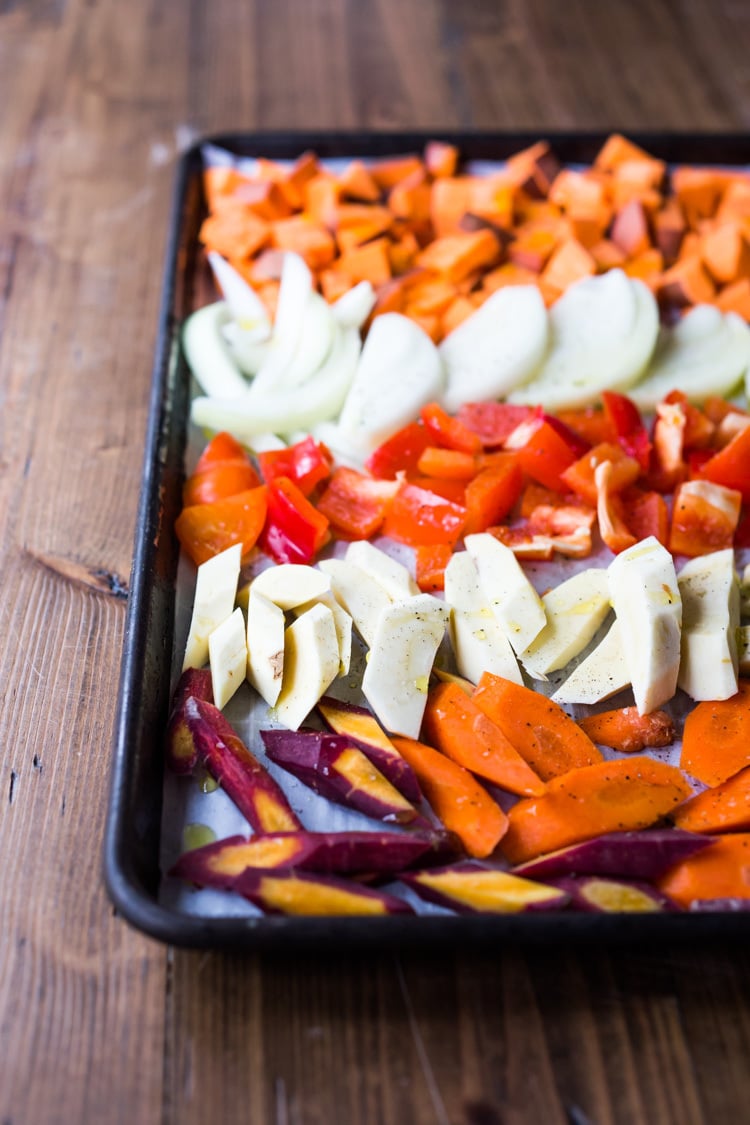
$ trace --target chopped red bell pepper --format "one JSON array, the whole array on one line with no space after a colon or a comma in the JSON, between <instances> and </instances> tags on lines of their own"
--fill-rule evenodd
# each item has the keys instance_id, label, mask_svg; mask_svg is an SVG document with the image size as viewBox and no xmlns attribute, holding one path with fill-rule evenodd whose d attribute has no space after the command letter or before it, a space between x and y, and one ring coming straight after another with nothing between
<instances>
[{"instance_id":1,"label":"chopped red bell pepper","mask_svg":"<svg viewBox=\"0 0 750 1125\"><path fill-rule=\"evenodd\" d=\"M215 435L206 446L195 468L195 473L203 472L215 464L226 461L244 460L250 462L246 450L229 432L223 431Z\"/></svg>"},{"instance_id":2,"label":"chopped red bell pepper","mask_svg":"<svg viewBox=\"0 0 750 1125\"><path fill-rule=\"evenodd\" d=\"M197 566L237 543L242 544L242 557L246 557L257 542L263 528L267 512L268 489L263 485L210 504L199 504L184 508L175 522L175 530L182 547Z\"/></svg>"},{"instance_id":3,"label":"chopped red bell pepper","mask_svg":"<svg viewBox=\"0 0 750 1125\"><path fill-rule=\"evenodd\" d=\"M703 468L714 455L715 450L707 449L692 449L687 455L688 474L690 479L700 478L701 474Z\"/></svg>"},{"instance_id":4,"label":"chopped red bell pepper","mask_svg":"<svg viewBox=\"0 0 750 1125\"><path fill-rule=\"evenodd\" d=\"M603 391L602 396L605 416L616 440L627 454L638 462L642 471L647 472L649 468L652 444L638 408L630 398L623 394L611 391Z\"/></svg>"},{"instance_id":5,"label":"chopped red bell pepper","mask_svg":"<svg viewBox=\"0 0 750 1125\"><path fill-rule=\"evenodd\" d=\"M434 544L430 545L416 545L415 552L416 581L419 587L423 592L432 592L444 589L444 572L452 556L452 547L447 544Z\"/></svg>"},{"instance_id":6,"label":"chopped red bell pepper","mask_svg":"<svg viewBox=\"0 0 750 1125\"><path fill-rule=\"evenodd\" d=\"M279 476L268 485L268 513L258 545L278 563L297 563L310 564L329 537L329 520L309 502L295 483L287 478Z\"/></svg>"},{"instance_id":7,"label":"chopped red bell pepper","mask_svg":"<svg viewBox=\"0 0 750 1125\"><path fill-rule=\"evenodd\" d=\"M521 496L520 515L527 519L537 507L544 505L552 507L557 507L561 505L570 506L580 506L589 507L584 501L574 493L568 492L564 493L546 488L534 481L529 481L525 486Z\"/></svg>"},{"instance_id":8,"label":"chopped red bell pepper","mask_svg":"<svg viewBox=\"0 0 750 1125\"><path fill-rule=\"evenodd\" d=\"M669 548L673 553L695 557L733 546L735 532L739 522L742 498L740 492L703 480L684 482L676 491L673 506Z\"/></svg>"},{"instance_id":9,"label":"chopped red bell pepper","mask_svg":"<svg viewBox=\"0 0 750 1125\"><path fill-rule=\"evenodd\" d=\"M644 491L636 488L626 489L622 496L626 525L637 541L653 536L666 547L669 541L669 512L663 496L656 491Z\"/></svg>"},{"instance_id":10,"label":"chopped red bell pepper","mask_svg":"<svg viewBox=\"0 0 750 1125\"><path fill-rule=\"evenodd\" d=\"M552 419L546 416L538 416L521 423L506 440L504 448L517 454L520 466L529 477L548 488L561 492L566 489L561 474L580 457L578 443L573 444L562 435Z\"/></svg>"},{"instance_id":11,"label":"chopped red bell pepper","mask_svg":"<svg viewBox=\"0 0 750 1125\"><path fill-rule=\"evenodd\" d=\"M593 446L606 442L616 441L616 435L610 420L605 411L598 407L592 406L584 408L557 411L556 418L588 446Z\"/></svg>"},{"instance_id":12,"label":"chopped red bell pepper","mask_svg":"<svg viewBox=\"0 0 750 1125\"><path fill-rule=\"evenodd\" d=\"M317 503L317 508L329 521L340 537L368 539L380 529L390 504L399 487L399 482L376 480L349 468L341 467L336 469Z\"/></svg>"},{"instance_id":13,"label":"chopped red bell pepper","mask_svg":"<svg viewBox=\"0 0 750 1125\"><path fill-rule=\"evenodd\" d=\"M523 486L523 474L516 456L511 453L500 454L504 461L496 461L492 467L485 469L466 485L465 502L467 514L464 530L465 535L484 531L489 527L498 523L507 516L518 500Z\"/></svg>"},{"instance_id":14,"label":"chopped red bell pepper","mask_svg":"<svg viewBox=\"0 0 750 1125\"><path fill-rule=\"evenodd\" d=\"M595 480L595 473L598 466L605 462L611 465L608 488L610 493L618 492L636 481L642 471L639 462L633 457L628 455L618 443L603 443L592 448L562 473L562 480L571 490L593 506L597 504L599 494Z\"/></svg>"},{"instance_id":15,"label":"chopped red bell pepper","mask_svg":"<svg viewBox=\"0 0 750 1125\"><path fill-rule=\"evenodd\" d=\"M410 482L402 482L387 514L382 528L383 534L410 546L444 544L453 546L462 533L466 517L466 509Z\"/></svg>"},{"instance_id":16,"label":"chopped red bell pepper","mask_svg":"<svg viewBox=\"0 0 750 1125\"><path fill-rule=\"evenodd\" d=\"M451 416L438 403L429 403L421 409L421 419L430 436L431 441L443 448L455 450L467 453L479 453L482 449L481 438L468 427L458 418Z\"/></svg>"},{"instance_id":17,"label":"chopped red bell pepper","mask_svg":"<svg viewBox=\"0 0 750 1125\"><path fill-rule=\"evenodd\" d=\"M685 427L683 443L684 450L704 449L711 445L717 426L703 411L689 401L688 397L682 391L674 390L666 395L663 401L668 404L680 404L685 415Z\"/></svg>"},{"instance_id":18,"label":"chopped red bell pepper","mask_svg":"<svg viewBox=\"0 0 750 1125\"><path fill-rule=\"evenodd\" d=\"M687 421L686 414L682 404L661 402L656 409L656 418L653 431L653 445L650 470L648 476L649 483L652 488L662 493L672 491L687 475L687 466L683 457L685 432Z\"/></svg>"},{"instance_id":19,"label":"chopped red bell pepper","mask_svg":"<svg viewBox=\"0 0 750 1125\"><path fill-rule=\"evenodd\" d=\"M554 550L565 557L587 557L592 551L592 529L596 517L594 511L586 507L566 504L540 505L531 512L527 521L527 528L532 535L549 537L552 542Z\"/></svg>"},{"instance_id":20,"label":"chopped red bell pepper","mask_svg":"<svg viewBox=\"0 0 750 1125\"><path fill-rule=\"evenodd\" d=\"M739 433L704 465L700 471L701 478L740 492L745 503L750 501L750 426Z\"/></svg>"},{"instance_id":21,"label":"chopped red bell pepper","mask_svg":"<svg viewBox=\"0 0 750 1125\"><path fill-rule=\"evenodd\" d=\"M491 534L506 546L510 548L516 557L522 559L530 561L550 561L553 557L555 548L552 541L549 537L533 533L526 526L510 527L500 525L487 529Z\"/></svg>"},{"instance_id":22,"label":"chopped red bell pepper","mask_svg":"<svg viewBox=\"0 0 750 1125\"><path fill-rule=\"evenodd\" d=\"M461 405L456 418L467 428L471 430L479 436L485 449L500 448L513 431L523 422L534 416L542 415L541 407L536 407L494 402L480 402Z\"/></svg>"},{"instance_id":23,"label":"chopped red bell pepper","mask_svg":"<svg viewBox=\"0 0 750 1125\"><path fill-rule=\"evenodd\" d=\"M404 427L384 442L370 455L365 466L374 477L394 480L399 472L415 473L419 459L424 451L431 443L430 435L421 423L415 422Z\"/></svg>"},{"instance_id":24,"label":"chopped red bell pepper","mask_svg":"<svg viewBox=\"0 0 750 1125\"><path fill-rule=\"evenodd\" d=\"M465 506L466 485L464 481L443 479L444 478L415 475L405 478L412 484L419 488L432 493L460 506Z\"/></svg>"},{"instance_id":25,"label":"chopped red bell pepper","mask_svg":"<svg viewBox=\"0 0 750 1125\"><path fill-rule=\"evenodd\" d=\"M326 450L310 436L285 449L268 451L258 454L258 460L264 480L268 483L277 478L283 476L293 481L305 496L309 496L318 484L328 478L331 472L331 464Z\"/></svg>"}]
</instances>

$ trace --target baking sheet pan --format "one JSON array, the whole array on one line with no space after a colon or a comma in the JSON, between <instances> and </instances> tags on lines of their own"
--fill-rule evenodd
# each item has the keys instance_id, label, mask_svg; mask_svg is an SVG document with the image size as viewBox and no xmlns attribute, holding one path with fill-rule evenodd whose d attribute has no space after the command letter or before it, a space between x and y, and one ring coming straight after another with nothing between
<instances>
[{"instance_id":1,"label":"baking sheet pan","mask_svg":"<svg viewBox=\"0 0 750 1125\"><path fill-rule=\"evenodd\" d=\"M311 148L323 158L374 157L421 150L435 136L458 145L464 159L498 161L540 138L538 133L444 134L434 131L428 134L296 133L229 134L207 138L185 153L178 168L167 249L122 664L112 768L112 782L104 852L105 880L116 909L133 925L163 941L185 946L241 949L380 948L410 945L453 946L472 944L700 940L748 936L750 914L607 915L564 913L493 916L399 916L378 918L261 916L228 909L221 899L214 911L197 913L186 910L179 896L161 895L162 813L164 764L162 743L168 707L175 632L175 608L179 551L172 527L180 509L188 426L190 379L178 342L179 327L189 312L209 294L200 292L205 282L197 236L205 210L201 186L204 145L211 144L235 155L285 160ZM631 138L655 155L673 163L750 166L750 138L736 135L633 134ZM589 163L607 135L595 134L546 134L563 163Z\"/></svg>"}]
</instances>

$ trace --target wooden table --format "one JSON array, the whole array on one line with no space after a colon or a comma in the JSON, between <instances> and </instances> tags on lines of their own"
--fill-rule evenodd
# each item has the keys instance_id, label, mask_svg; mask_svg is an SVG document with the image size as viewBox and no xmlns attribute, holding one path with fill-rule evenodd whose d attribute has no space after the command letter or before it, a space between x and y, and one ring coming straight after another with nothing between
<instances>
[{"instance_id":1,"label":"wooden table","mask_svg":"<svg viewBox=\"0 0 750 1125\"><path fill-rule=\"evenodd\" d=\"M112 911L99 878L112 729L164 244L175 155L198 133L233 128L554 127L740 129L750 124L750 6L735 0L568 1L516 0L222 0L189 4L173 0L8 0L0 5L1 124L0 137L0 544L2 549L0 691L0 1121L3 1125L275 1122L279 1125L597 1123L749 1121L750 959L743 949L509 952L331 958L232 957L167 950L128 928Z\"/></svg>"}]
</instances>

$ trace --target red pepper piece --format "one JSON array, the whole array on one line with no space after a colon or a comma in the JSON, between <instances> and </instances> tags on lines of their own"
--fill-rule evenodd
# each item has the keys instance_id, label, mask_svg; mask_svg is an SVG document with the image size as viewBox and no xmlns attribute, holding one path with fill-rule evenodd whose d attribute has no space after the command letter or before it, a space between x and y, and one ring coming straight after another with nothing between
<instances>
[{"instance_id":1,"label":"red pepper piece","mask_svg":"<svg viewBox=\"0 0 750 1125\"><path fill-rule=\"evenodd\" d=\"M650 470L648 476L650 486L660 492L671 492L687 475L687 466L684 459L685 432L687 420L682 404L663 402L657 405L653 436L653 445Z\"/></svg>"},{"instance_id":2,"label":"red pepper piece","mask_svg":"<svg viewBox=\"0 0 750 1125\"><path fill-rule=\"evenodd\" d=\"M518 501L523 485L523 474L515 454L508 453L500 455L505 458L504 462L499 462L479 473L466 487L465 500L467 514L464 535L483 531L504 519Z\"/></svg>"},{"instance_id":3,"label":"red pepper piece","mask_svg":"<svg viewBox=\"0 0 750 1125\"><path fill-rule=\"evenodd\" d=\"M466 509L436 494L405 481L397 491L383 525L383 534L410 546L423 545L446 544L453 546L462 533L466 517Z\"/></svg>"},{"instance_id":4,"label":"red pepper piece","mask_svg":"<svg viewBox=\"0 0 750 1125\"><path fill-rule=\"evenodd\" d=\"M417 468L420 474L451 480L467 481L475 477L478 471L478 462L476 454L433 446L428 446L420 457Z\"/></svg>"},{"instance_id":5,"label":"red pepper piece","mask_svg":"<svg viewBox=\"0 0 750 1125\"><path fill-rule=\"evenodd\" d=\"M421 418L432 442L444 448L469 453L479 453L482 449L481 439L459 419L451 416L435 402L422 407Z\"/></svg>"},{"instance_id":6,"label":"red pepper piece","mask_svg":"<svg viewBox=\"0 0 750 1125\"><path fill-rule=\"evenodd\" d=\"M717 426L703 411L689 401L685 393L674 389L666 395L663 401L668 404L679 404L682 408L685 415L685 426L683 444L686 451L706 448L712 443Z\"/></svg>"},{"instance_id":7,"label":"red pepper piece","mask_svg":"<svg viewBox=\"0 0 750 1125\"><path fill-rule=\"evenodd\" d=\"M614 434L615 439L626 453L638 462L643 472L648 472L652 445L640 413L634 402L624 394L605 390L602 394L605 416Z\"/></svg>"},{"instance_id":8,"label":"red pepper piece","mask_svg":"<svg viewBox=\"0 0 750 1125\"><path fill-rule=\"evenodd\" d=\"M585 442L587 447L616 440L616 434L608 416L601 408L593 406L584 408L567 410L558 410L556 414L557 419L562 423L580 439Z\"/></svg>"},{"instance_id":9,"label":"red pepper piece","mask_svg":"<svg viewBox=\"0 0 750 1125\"><path fill-rule=\"evenodd\" d=\"M371 454L366 463L366 468L375 477L383 479L395 479L398 473L404 471L408 473L416 472L419 459L423 452L431 443L430 435L421 423L415 422L404 427L384 442Z\"/></svg>"},{"instance_id":10,"label":"red pepper piece","mask_svg":"<svg viewBox=\"0 0 750 1125\"><path fill-rule=\"evenodd\" d=\"M700 470L700 478L740 491L745 502L750 502L750 426L740 432L722 449L711 458Z\"/></svg>"},{"instance_id":11,"label":"red pepper piece","mask_svg":"<svg viewBox=\"0 0 750 1125\"><path fill-rule=\"evenodd\" d=\"M663 496L654 491L643 491L633 488L625 491L622 496L626 525L637 541L653 536L666 547L669 541L669 512Z\"/></svg>"},{"instance_id":12,"label":"red pepper piece","mask_svg":"<svg viewBox=\"0 0 750 1125\"><path fill-rule=\"evenodd\" d=\"M201 504L211 504L257 487L261 483L257 473L247 458L235 460L216 462L203 471L194 473L186 482L183 491L183 503L185 507Z\"/></svg>"},{"instance_id":13,"label":"red pepper piece","mask_svg":"<svg viewBox=\"0 0 750 1125\"><path fill-rule=\"evenodd\" d=\"M679 487L674 498L669 548L674 553L693 557L706 554L732 546L741 511L741 496L739 492L707 481L697 480L686 482Z\"/></svg>"},{"instance_id":14,"label":"red pepper piece","mask_svg":"<svg viewBox=\"0 0 750 1125\"><path fill-rule=\"evenodd\" d=\"M611 487L611 481L614 469L614 463L605 460L597 466L594 474L598 497L597 502L597 515L601 537L615 555L634 545L638 541L626 525L624 506L622 500Z\"/></svg>"},{"instance_id":15,"label":"red pepper piece","mask_svg":"<svg viewBox=\"0 0 750 1125\"><path fill-rule=\"evenodd\" d=\"M430 545L416 545L415 552L416 580L419 587L423 592L432 592L444 589L444 573L453 553L451 546L446 544L434 544Z\"/></svg>"},{"instance_id":16,"label":"red pepper piece","mask_svg":"<svg viewBox=\"0 0 750 1125\"><path fill-rule=\"evenodd\" d=\"M562 479L567 486L592 506L598 503L598 491L595 481L595 472L599 465L608 461L611 467L610 474L609 493L615 493L634 483L640 475L641 469L638 461L626 453L620 445L612 443L603 443L589 450L562 474Z\"/></svg>"},{"instance_id":17,"label":"red pepper piece","mask_svg":"<svg viewBox=\"0 0 750 1125\"><path fill-rule=\"evenodd\" d=\"M416 475L407 477L409 483L415 486L460 506L465 506L466 485L464 481L446 479L437 477Z\"/></svg>"},{"instance_id":18,"label":"red pepper piece","mask_svg":"<svg viewBox=\"0 0 750 1125\"><path fill-rule=\"evenodd\" d=\"M548 488L560 492L565 491L565 485L561 474L580 457L580 449L565 438L547 416L533 418L521 423L505 442L505 449L516 453L520 466L529 477Z\"/></svg>"},{"instance_id":19,"label":"red pepper piece","mask_svg":"<svg viewBox=\"0 0 750 1125\"><path fill-rule=\"evenodd\" d=\"M268 513L260 540L260 547L278 563L311 563L329 536L329 520L307 500L294 482L284 477L279 477L268 486Z\"/></svg>"},{"instance_id":20,"label":"red pepper piece","mask_svg":"<svg viewBox=\"0 0 750 1125\"><path fill-rule=\"evenodd\" d=\"M258 460L264 480L268 483L281 476L285 477L293 481L305 496L309 496L318 484L330 476L331 469L330 460L326 455L326 451L310 436L285 449L263 452L258 455Z\"/></svg>"},{"instance_id":21,"label":"red pepper piece","mask_svg":"<svg viewBox=\"0 0 750 1125\"><path fill-rule=\"evenodd\" d=\"M244 460L250 462L246 450L229 432L223 431L215 435L206 446L195 468L195 473L203 472L218 463L226 461Z\"/></svg>"},{"instance_id":22,"label":"red pepper piece","mask_svg":"<svg viewBox=\"0 0 750 1125\"><path fill-rule=\"evenodd\" d=\"M521 423L541 414L541 408L529 406L493 402L466 403L459 408L457 419L466 427L478 435L485 449L501 448L506 440Z\"/></svg>"},{"instance_id":23,"label":"red pepper piece","mask_svg":"<svg viewBox=\"0 0 750 1125\"><path fill-rule=\"evenodd\" d=\"M317 505L318 509L328 520L340 536L368 539L378 531L384 520L389 506L399 486L397 482L374 480L352 469L342 467L335 470Z\"/></svg>"}]
</instances>

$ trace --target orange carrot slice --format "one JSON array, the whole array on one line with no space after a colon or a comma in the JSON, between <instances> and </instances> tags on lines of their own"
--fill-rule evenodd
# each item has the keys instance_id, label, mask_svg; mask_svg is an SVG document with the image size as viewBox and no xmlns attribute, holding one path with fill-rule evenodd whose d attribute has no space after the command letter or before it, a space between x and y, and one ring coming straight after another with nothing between
<instances>
[{"instance_id":1,"label":"orange carrot slice","mask_svg":"<svg viewBox=\"0 0 750 1125\"><path fill-rule=\"evenodd\" d=\"M643 749L670 745L675 740L675 726L670 716L663 711L656 711L640 716L637 707L625 707L587 716L579 720L578 724L593 742L610 747L624 753L639 752Z\"/></svg>"},{"instance_id":2,"label":"orange carrot slice","mask_svg":"<svg viewBox=\"0 0 750 1125\"><path fill-rule=\"evenodd\" d=\"M750 680L740 680L738 693L725 701L702 701L689 714L684 727L680 765L690 775L710 786L716 786L750 764Z\"/></svg>"},{"instance_id":3,"label":"orange carrot slice","mask_svg":"<svg viewBox=\"0 0 750 1125\"><path fill-rule=\"evenodd\" d=\"M659 889L680 905L687 908L694 902L718 899L750 899L750 833L736 833L719 838L709 847L678 864L658 880Z\"/></svg>"},{"instance_id":4,"label":"orange carrot slice","mask_svg":"<svg viewBox=\"0 0 750 1125\"><path fill-rule=\"evenodd\" d=\"M750 831L750 767L747 767L718 786L708 789L689 800L676 811L672 819L676 825L687 830L702 833L718 833L732 831Z\"/></svg>"}]
</instances>

